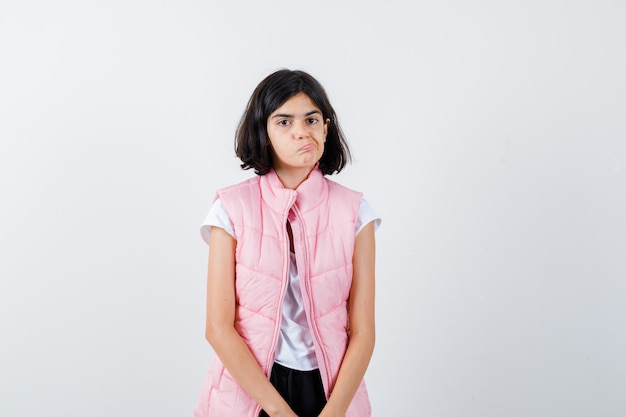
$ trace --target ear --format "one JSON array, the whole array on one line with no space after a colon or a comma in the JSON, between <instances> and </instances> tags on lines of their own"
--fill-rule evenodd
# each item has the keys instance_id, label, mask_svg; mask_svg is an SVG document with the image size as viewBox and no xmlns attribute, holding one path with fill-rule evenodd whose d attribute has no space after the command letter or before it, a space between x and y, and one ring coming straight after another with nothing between
<instances>
[{"instance_id":1,"label":"ear","mask_svg":"<svg viewBox=\"0 0 626 417\"><path fill-rule=\"evenodd\" d=\"M324 127L324 143L326 140L326 136L328 132L328 128L330 124L330 118L328 118L325 120Z\"/></svg>"}]
</instances>

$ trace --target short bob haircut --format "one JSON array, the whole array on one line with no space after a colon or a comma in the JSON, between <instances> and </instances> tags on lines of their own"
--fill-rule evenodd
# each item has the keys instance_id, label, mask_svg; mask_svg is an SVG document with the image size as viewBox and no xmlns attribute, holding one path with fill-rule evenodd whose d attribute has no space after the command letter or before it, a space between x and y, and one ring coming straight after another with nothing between
<instances>
[{"instance_id":1,"label":"short bob haircut","mask_svg":"<svg viewBox=\"0 0 626 417\"><path fill-rule=\"evenodd\" d=\"M323 174L328 175L340 172L351 159L349 147L340 126L335 112L322 85L310 75L303 71L282 69L271 74L261 81L252 94L237 129L235 139L235 149L236 155L242 161L241 168L246 169L253 168L257 175L265 175L272 169L273 160L267 128L267 122L270 115L290 98L300 93L305 93L322 112L323 120L330 119L326 139L324 152L319 162L319 167Z\"/></svg>"}]
</instances>

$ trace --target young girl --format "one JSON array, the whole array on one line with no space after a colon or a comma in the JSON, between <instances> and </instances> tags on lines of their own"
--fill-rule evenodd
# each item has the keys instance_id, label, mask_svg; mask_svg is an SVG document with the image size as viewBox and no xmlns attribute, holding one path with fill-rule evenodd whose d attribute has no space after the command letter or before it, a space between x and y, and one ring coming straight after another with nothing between
<instances>
[{"instance_id":1,"label":"young girl","mask_svg":"<svg viewBox=\"0 0 626 417\"><path fill-rule=\"evenodd\" d=\"M235 148L243 169L254 169L256 176L241 183L219 190L201 230L202 237L210 245L207 292L206 338L216 352L195 410L196 417L255 417L259 416L318 417L366 417L372 414L363 378L374 348L375 229L381 221L360 194L324 177L342 170L350 158L350 152L334 111L322 86L310 75L302 71L280 70L266 77L253 92L236 133Z\"/></svg>"}]
</instances>

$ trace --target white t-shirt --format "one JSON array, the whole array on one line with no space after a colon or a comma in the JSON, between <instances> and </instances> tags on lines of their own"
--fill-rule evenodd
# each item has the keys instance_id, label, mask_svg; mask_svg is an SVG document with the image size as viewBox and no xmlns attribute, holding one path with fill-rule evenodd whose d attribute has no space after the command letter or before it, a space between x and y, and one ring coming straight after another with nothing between
<instances>
[{"instance_id":1,"label":"white t-shirt","mask_svg":"<svg viewBox=\"0 0 626 417\"><path fill-rule=\"evenodd\" d=\"M295 258L295 254L291 253L290 262L288 287L283 301L280 333L276 348L275 361L288 368L306 371L318 368L311 332L304 309L301 295L300 284ZM200 229L202 238L208 245L211 227L215 226L221 228L234 237L233 224L218 198L213 204ZM381 220L372 209L366 200L362 198L355 228L355 236L369 223L373 221L376 230Z\"/></svg>"}]
</instances>

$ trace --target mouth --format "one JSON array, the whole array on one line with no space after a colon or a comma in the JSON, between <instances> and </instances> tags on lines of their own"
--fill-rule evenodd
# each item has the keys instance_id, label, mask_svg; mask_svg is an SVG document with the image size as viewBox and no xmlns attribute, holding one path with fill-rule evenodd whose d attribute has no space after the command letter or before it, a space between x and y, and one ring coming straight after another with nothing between
<instances>
[{"instance_id":1,"label":"mouth","mask_svg":"<svg viewBox=\"0 0 626 417\"><path fill-rule=\"evenodd\" d=\"M298 150L302 151L307 151L312 150L316 147L315 146L313 143L309 143L303 146Z\"/></svg>"}]
</instances>

